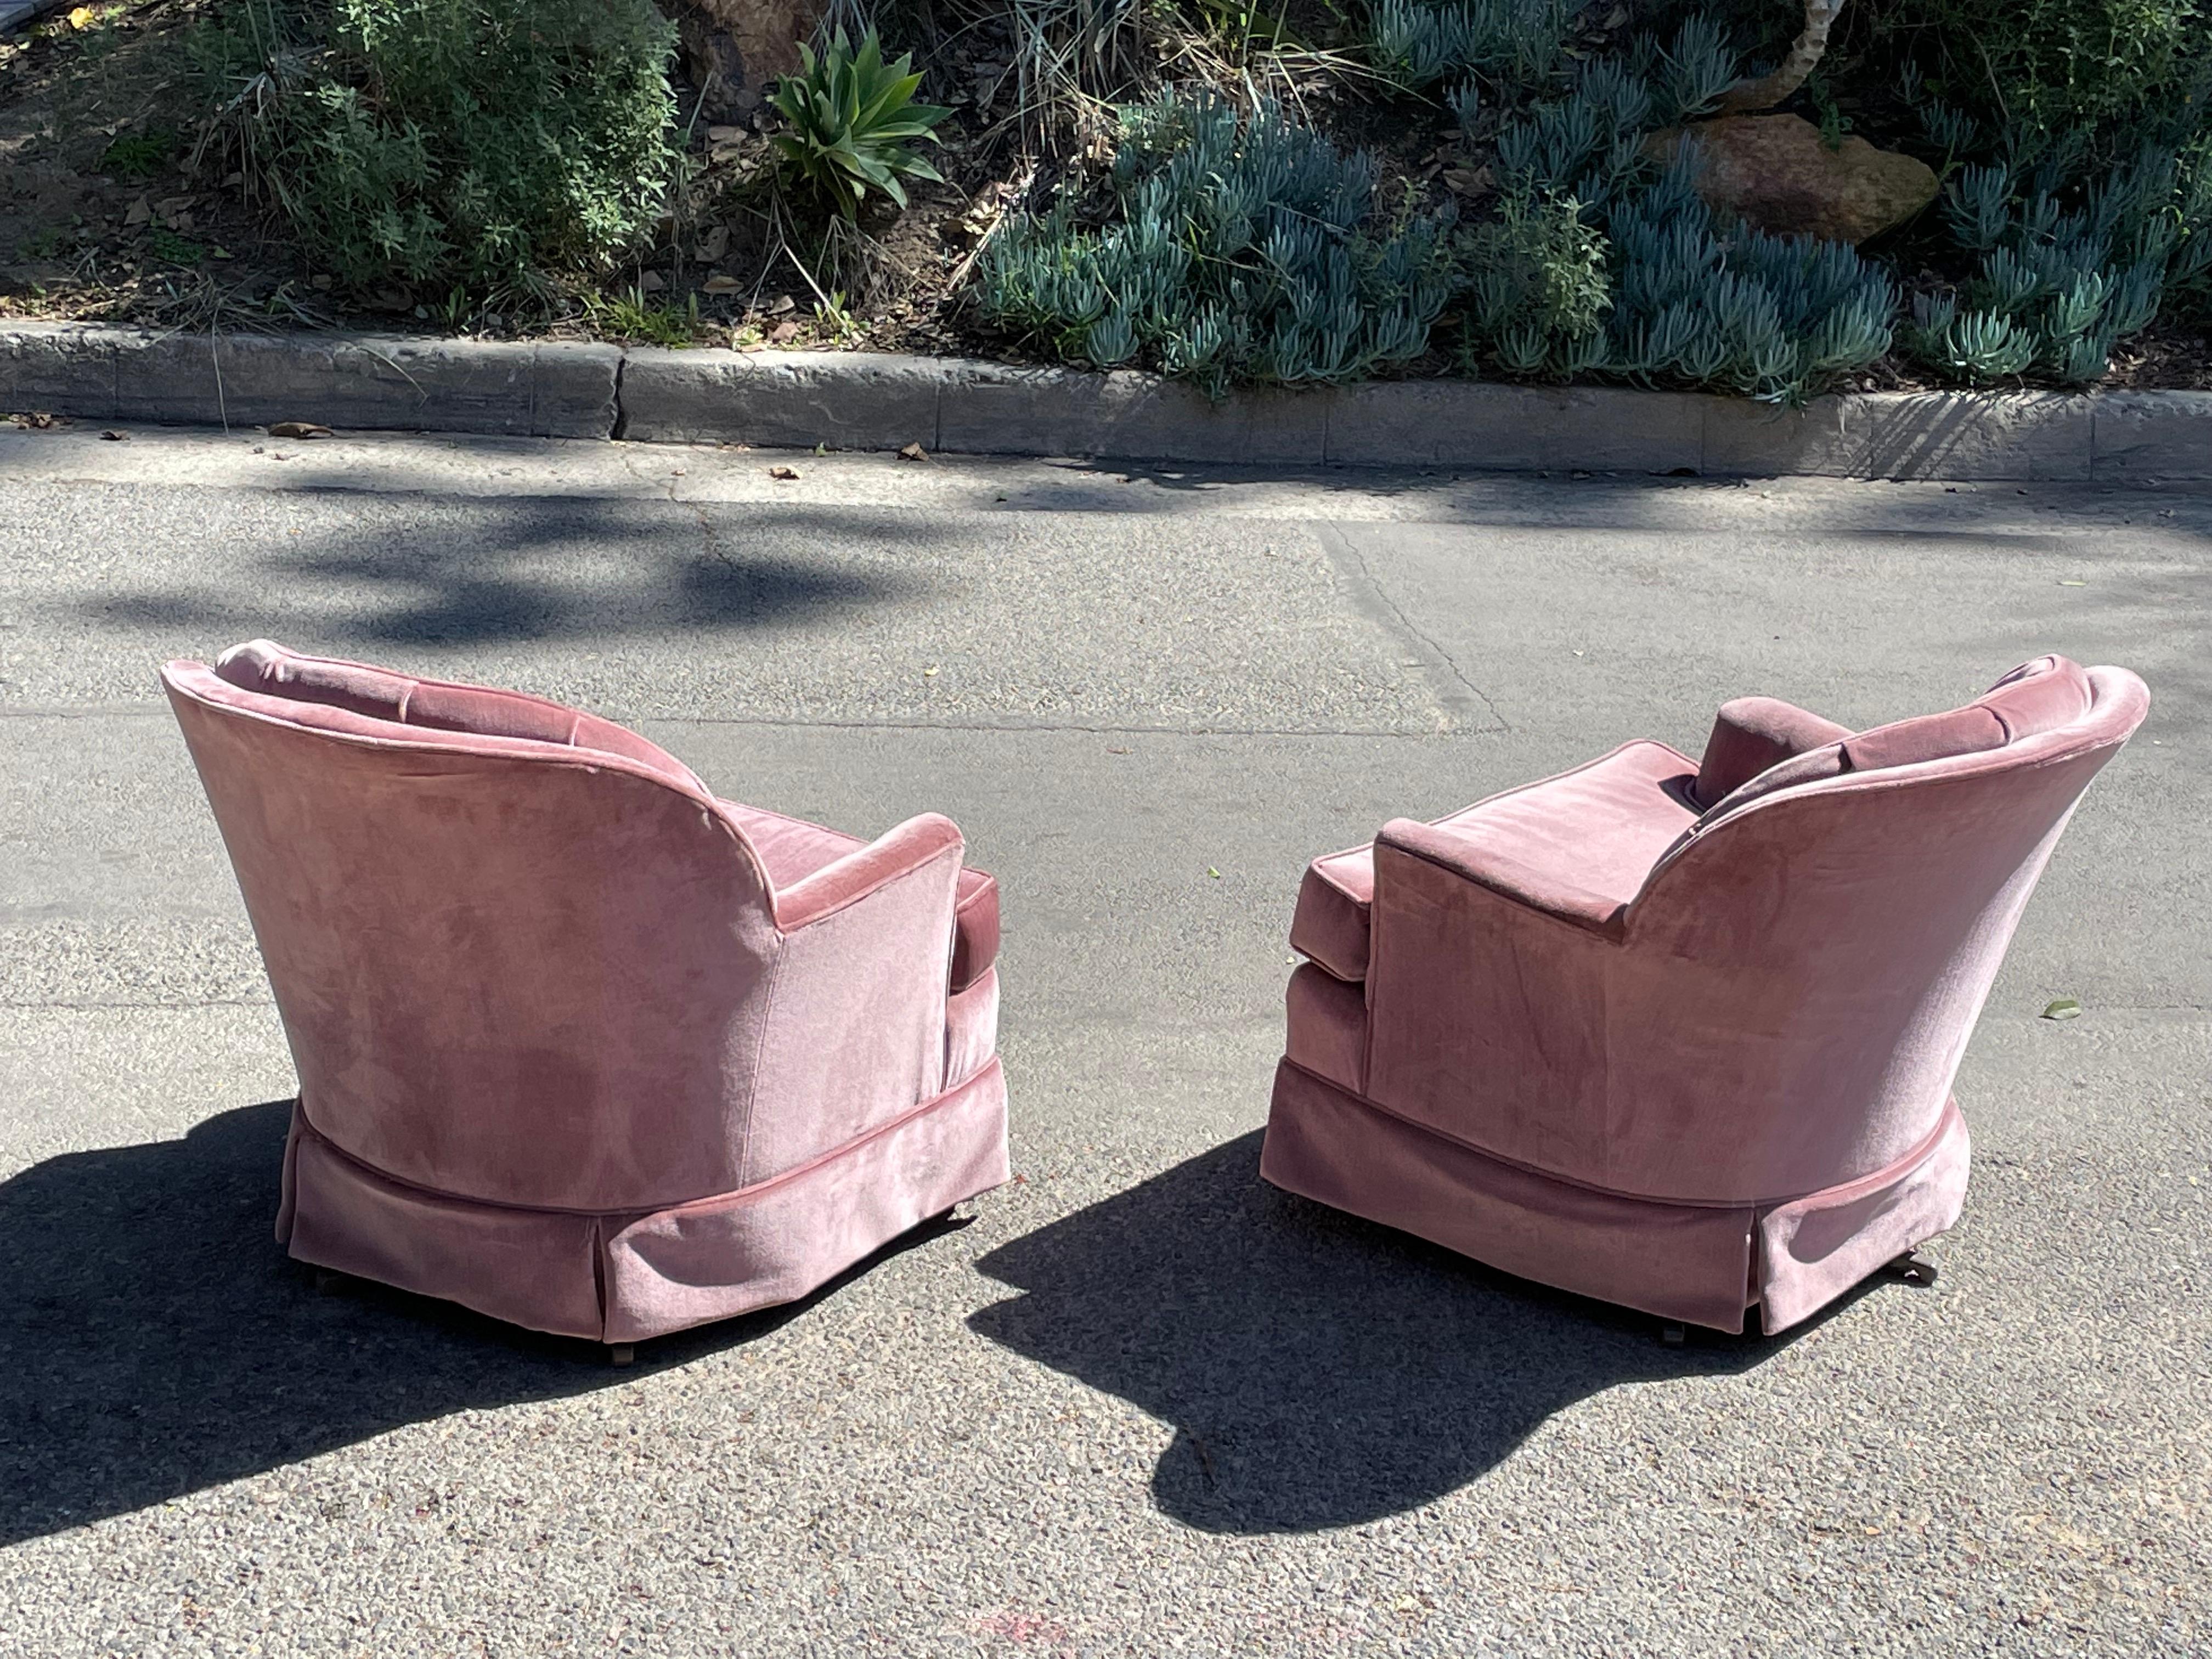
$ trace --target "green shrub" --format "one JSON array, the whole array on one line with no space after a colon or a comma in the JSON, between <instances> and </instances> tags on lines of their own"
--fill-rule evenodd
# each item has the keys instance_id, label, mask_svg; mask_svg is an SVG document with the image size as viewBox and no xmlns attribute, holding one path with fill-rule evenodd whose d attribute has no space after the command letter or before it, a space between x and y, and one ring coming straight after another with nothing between
<instances>
[{"instance_id":1,"label":"green shrub","mask_svg":"<svg viewBox=\"0 0 2212 1659\"><path fill-rule=\"evenodd\" d=\"M861 201L871 188L883 193L903 210L907 202L902 177L942 181L935 168L906 146L910 139L934 139L933 129L951 114L950 109L913 101L922 76L909 72L910 53L886 66L877 32L872 27L855 52L841 27L818 58L806 44L800 45L801 70L781 81L769 100L788 125L772 137L787 178L829 203L848 221L857 221Z\"/></svg>"},{"instance_id":2,"label":"green shrub","mask_svg":"<svg viewBox=\"0 0 2212 1659\"><path fill-rule=\"evenodd\" d=\"M1612 300L1607 278L1606 240L1583 221L1580 204L1573 198L1507 196L1499 219L1478 228L1467 241L1467 264L1470 273L1465 355L1522 376L1559 368L1588 339L1601 331Z\"/></svg>"},{"instance_id":3,"label":"green shrub","mask_svg":"<svg viewBox=\"0 0 2212 1659\"><path fill-rule=\"evenodd\" d=\"M1064 193L1048 214L1011 222L992 242L979 266L979 299L984 315L1068 360L1103 367L1137 362L1192 380L1216 398L1238 380L1290 385L1348 381L1420 356L1452 288L1449 217L1412 210L1377 211L1376 167L1366 155L1344 155L1267 104L1245 119L1212 92L1169 93L1122 112L1106 223L1079 223L1073 198Z\"/></svg>"},{"instance_id":4,"label":"green shrub","mask_svg":"<svg viewBox=\"0 0 2212 1659\"><path fill-rule=\"evenodd\" d=\"M167 166L176 149L178 137L173 130L159 127L119 134L109 143L97 163L99 170L114 178L131 179L150 178Z\"/></svg>"},{"instance_id":5,"label":"green shrub","mask_svg":"<svg viewBox=\"0 0 2212 1659\"><path fill-rule=\"evenodd\" d=\"M675 31L647 0L338 0L326 15L281 8L279 0L245 0L198 50L204 64L228 84L224 105L234 144L257 185L275 202L313 263L353 285L398 283L483 294L541 289L549 272L606 273L654 227L678 165L671 135L675 101L667 80Z\"/></svg>"},{"instance_id":6,"label":"green shrub","mask_svg":"<svg viewBox=\"0 0 2212 1659\"><path fill-rule=\"evenodd\" d=\"M1887 0L1875 8L1869 57L1877 63L1908 53L1928 63L1942 96L1986 118L2027 128L2056 129L2079 123L2136 122L2166 112L2212 64L2212 25L2200 0Z\"/></svg>"}]
</instances>

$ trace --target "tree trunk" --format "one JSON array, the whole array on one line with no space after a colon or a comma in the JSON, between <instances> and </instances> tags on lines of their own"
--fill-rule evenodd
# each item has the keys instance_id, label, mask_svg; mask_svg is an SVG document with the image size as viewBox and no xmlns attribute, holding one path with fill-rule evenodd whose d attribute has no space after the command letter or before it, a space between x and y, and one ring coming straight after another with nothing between
<instances>
[{"instance_id":1,"label":"tree trunk","mask_svg":"<svg viewBox=\"0 0 2212 1659\"><path fill-rule=\"evenodd\" d=\"M799 69L798 44L811 38L824 9L823 0L666 0L678 22L686 70L702 93L702 113L711 121L749 114L761 105L772 82Z\"/></svg>"},{"instance_id":2,"label":"tree trunk","mask_svg":"<svg viewBox=\"0 0 2212 1659\"><path fill-rule=\"evenodd\" d=\"M1771 109L1797 91L1822 58L1832 24L1842 9L1845 0L1806 0L1804 27L1781 64L1770 75L1739 82L1723 96L1717 112L1723 116Z\"/></svg>"}]
</instances>

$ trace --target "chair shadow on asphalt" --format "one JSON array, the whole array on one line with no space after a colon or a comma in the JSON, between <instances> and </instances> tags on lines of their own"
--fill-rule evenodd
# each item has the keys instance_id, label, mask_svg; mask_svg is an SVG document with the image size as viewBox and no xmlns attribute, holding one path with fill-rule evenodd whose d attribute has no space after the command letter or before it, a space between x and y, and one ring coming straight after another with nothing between
<instances>
[{"instance_id":1,"label":"chair shadow on asphalt","mask_svg":"<svg viewBox=\"0 0 2212 1659\"><path fill-rule=\"evenodd\" d=\"M1343 1527L1405 1512L1453 1491L1500 1463L1552 1414L1614 1384L1742 1373L1756 1366L1820 1321L1773 1338L1692 1331L1682 1347L1664 1345L1659 1320L1516 1279L1414 1238L1278 1191L1260 1181L1256 1131L989 1253L978 1267L1024 1293L971 1316L971 1328L1037 1363L1128 1401L1176 1429L1153 1475L1153 1498L1164 1514L1209 1533L1280 1534Z\"/></svg>"},{"instance_id":2,"label":"chair shadow on asphalt","mask_svg":"<svg viewBox=\"0 0 2212 1659\"><path fill-rule=\"evenodd\" d=\"M0 1256L13 1309L0 1374L0 1546L80 1525L317 1455L401 1425L469 1409L573 1395L621 1382L636 1373L611 1367L599 1345L529 1333L446 1304L348 1279L330 1296L273 1241L272 1230L290 1101L226 1111L195 1127L185 1139L56 1156L0 1184ZM799 1303L661 1339L639 1350L638 1368L659 1368L750 1342L777 1328L880 1261L945 1231L925 1224Z\"/></svg>"}]
</instances>

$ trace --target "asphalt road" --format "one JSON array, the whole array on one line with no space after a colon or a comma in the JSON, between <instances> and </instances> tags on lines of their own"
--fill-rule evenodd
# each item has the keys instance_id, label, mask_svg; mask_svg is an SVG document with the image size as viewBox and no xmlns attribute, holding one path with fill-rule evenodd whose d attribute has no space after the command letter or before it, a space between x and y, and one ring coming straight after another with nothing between
<instances>
[{"instance_id":1,"label":"asphalt road","mask_svg":"<svg viewBox=\"0 0 2212 1659\"><path fill-rule=\"evenodd\" d=\"M2212 1647L2212 498L2033 488L1224 474L800 457L781 485L751 452L394 440L284 447L246 436L0 433L0 1653L441 1655L2201 1655ZM651 1344L634 1367L373 1288L319 1297L270 1241L289 1063L215 830L153 680L158 662L252 636L544 691L634 721L730 795L872 834L922 808L949 811L1006 888L1005 1028L1018 1181L799 1307ZM2134 666L2154 689L2151 720L2088 796L2028 913L1958 1084L1976 1141L1973 1190L1932 1289L1879 1283L1789 1336L1658 1342L1652 1322L1522 1283L1266 1188L1256 1176L1295 885L1306 859L1648 734L1695 750L1719 700L1759 690L1858 723L1951 705L2042 650Z\"/></svg>"}]
</instances>

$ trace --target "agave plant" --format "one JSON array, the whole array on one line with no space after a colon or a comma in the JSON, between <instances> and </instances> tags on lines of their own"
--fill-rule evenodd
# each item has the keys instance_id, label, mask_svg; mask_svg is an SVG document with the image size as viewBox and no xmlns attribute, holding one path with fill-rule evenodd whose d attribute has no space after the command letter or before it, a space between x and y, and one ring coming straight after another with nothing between
<instances>
[{"instance_id":1,"label":"agave plant","mask_svg":"<svg viewBox=\"0 0 2212 1659\"><path fill-rule=\"evenodd\" d=\"M911 53L886 65L877 32L871 27L856 51L840 28L819 57L802 43L800 71L781 81L769 100L788 125L772 137L787 178L828 200L848 221L857 221L861 201L872 188L904 209L907 200L902 178L941 180L941 173L907 146L910 139L934 140L933 130L951 111L913 101L922 76L909 72Z\"/></svg>"}]
</instances>

